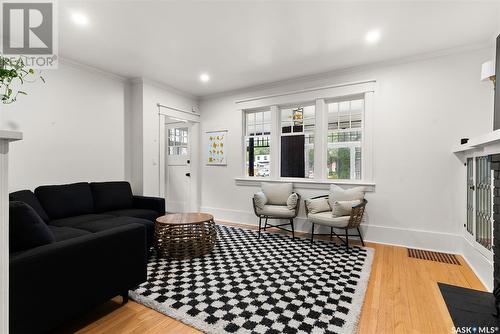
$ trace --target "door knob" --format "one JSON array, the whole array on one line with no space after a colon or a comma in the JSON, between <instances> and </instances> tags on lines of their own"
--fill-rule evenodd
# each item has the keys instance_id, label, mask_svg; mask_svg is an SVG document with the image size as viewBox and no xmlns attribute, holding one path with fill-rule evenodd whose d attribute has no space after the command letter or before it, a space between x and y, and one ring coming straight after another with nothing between
<instances>
[{"instance_id":1,"label":"door knob","mask_svg":"<svg viewBox=\"0 0 500 334\"><path fill-rule=\"evenodd\" d=\"M185 176L190 177L191 176L190 173L186 173Z\"/></svg>"}]
</instances>

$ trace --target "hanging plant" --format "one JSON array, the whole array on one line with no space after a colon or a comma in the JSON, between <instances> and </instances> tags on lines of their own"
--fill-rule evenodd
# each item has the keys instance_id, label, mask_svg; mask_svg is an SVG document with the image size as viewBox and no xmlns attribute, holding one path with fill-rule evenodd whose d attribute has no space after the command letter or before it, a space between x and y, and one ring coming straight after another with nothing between
<instances>
[{"instance_id":1,"label":"hanging plant","mask_svg":"<svg viewBox=\"0 0 500 334\"><path fill-rule=\"evenodd\" d=\"M30 83L34 82L39 78L45 83L44 78L36 73L35 70L26 66L21 57L14 59L7 57L0 56L0 99L3 104L9 104L15 102L19 94L24 95L28 95L24 90L16 89L26 83Z\"/></svg>"}]
</instances>

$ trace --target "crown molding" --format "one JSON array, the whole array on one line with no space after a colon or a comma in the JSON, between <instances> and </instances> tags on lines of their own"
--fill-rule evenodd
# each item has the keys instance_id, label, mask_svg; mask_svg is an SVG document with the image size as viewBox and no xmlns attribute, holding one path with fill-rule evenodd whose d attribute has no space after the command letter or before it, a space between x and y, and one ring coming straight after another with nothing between
<instances>
[{"instance_id":1,"label":"crown molding","mask_svg":"<svg viewBox=\"0 0 500 334\"><path fill-rule=\"evenodd\" d=\"M471 52L483 49L493 48L494 44L494 40L488 40L477 43L439 50L377 62L317 73L308 75L293 77L285 79L261 84L253 85L206 95L196 95L179 89L173 86L154 80L144 77L126 77L104 69L90 65L61 56L59 56L59 60L62 64L71 66L106 76L113 79L134 84L141 83L151 85L191 99L198 103L217 98L275 88L302 82L310 82L342 75L361 72L376 69L400 65L408 63L423 61L447 56L451 55Z\"/></svg>"},{"instance_id":2,"label":"crown molding","mask_svg":"<svg viewBox=\"0 0 500 334\"><path fill-rule=\"evenodd\" d=\"M110 71L106 70L90 65L71 59L66 57L58 56L59 63L79 69L103 75L112 79L124 82L128 81L129 79L128 77L120 75Z\"/></svg>"},{"instance_id":3,"label":"crown molding","mask_svg":"<svg viewBox=\"0 0 500 334\"><path fill-rule=\"evenodd\" d=\"M161 89L169 91L169 92L177 94L193 100L196 102L198 102L199 97L195 95L164 83L144 77L135 77L130 79L129 78L129 82L133 84L147 84L155 87Z\"/></svg>"},{"instance_id":4,"label":"crown molding","mask_svg":"<svg viewBox=\"0 0 500 334\"><path fill-rule=\"evenodd\" d=\"M258 91L275 88L302 82L310 82L318 80L330 78L347 74L356 73L377 69L405 64L439 58L451 55L471 52L479 50L493 48L495 42L491 41L484 41L479 43L463 45L461 46L433 51L409 56L401 57L383 61L360 65L302 76L294 77L282 80L256 85L249 86L227 91L211 94L203 95L199 97L200 102L222 97L240 94L246 94Z\"/></svg>"}]
</instances>

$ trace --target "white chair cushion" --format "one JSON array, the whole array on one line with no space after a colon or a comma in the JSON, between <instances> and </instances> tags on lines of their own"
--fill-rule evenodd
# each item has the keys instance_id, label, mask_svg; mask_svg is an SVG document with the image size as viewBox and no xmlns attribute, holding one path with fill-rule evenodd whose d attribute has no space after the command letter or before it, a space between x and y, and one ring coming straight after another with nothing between
<instances>
[{"instance_id":1,"label":"white chair cushion","mask_svg":"<svg viewBox=\"0 0 500 334\"><path fill-rule=\"evenodd\" d=\"M298 199L298 195L295 193L293 193L288 197L287 202L287 208L291 210L295 210L295 209L297 205Z\"/></svg>"},{"instance_id":2,"label":"white chair cushion","mask_svg":"<svg viewBox=\"0 0 500 334\"><path fill-rule=\"evenodd\" d=\"M267 198L263 192L259 192L255 194L254 197L256 207L263 209L263 208L267 203Z\"/></svg>"},{"instance_id":3,"label":"white chair cushion","mask_svg":"<svg viewBox=\"0 0 500 334\"><path fill-rule=\"evenodd\" d=\"M267 204L274 205L286 205L289 197L293 191L293 183L273 183L263 182L261 185L262 190L267 198L268 202Z\"/></svg>"},{"instance_id":4,"label":"white chair cushion","mask_svg":"<svg viewBox=\"0 0 500 334\"><path fill-rule=\"evenodd\" d=\"M306 199L305 204L307 207L309 214L320 213L320 212L331 211L330 205L329 205L327 197L321 197L323 198L311 199Z\"/></svg>"},{"instance_id":5,"label":"white chair cushion","mask_svg":"<svg viewBox=\"0 0 500 334\"><path fill-rule=\"evenodd\" d=\"M316 224L332 227L343 228L347 226L349 222L350 216L334 217L332 217L332 213L333 212L329 211L327 212L323 212L319 213L311 214L308 215L308 219L312 222Z\"/></svg>"},{"instance_id":6,"label":"white chair cushion","mask_svg":"<svg viewBox=\"0 0 500 334\"><path fill-rule=\"evenodd\" d=\"M365 194L365 187L356 187L346 190L334 184L330 185L329 201L330 207L333 208L334 202L337 201L352 201L356 200L363 201Z\"/></svg>"},{"instance_id":7,"label":"white chair cushion","mask_svg":"<svg viewBox=\"0 0 500 334\"><path fill-rule=\"evenodd\" d=\"M350 216L351 215L352 207L361 203L361 201L359 200L356 200L352 201L335 201L332 208L332 217Z\"/></svg>"},{"instance_id":8,"label":"white chair cushion","mask_svg":"<svg viewBox=\"0 0 500 334\"><path fill-rule=\"evenodd\" d=\"M271 205L266 205L261 209L257 208L257 213L260 215L270 216L274 217L285 218L291 218L295 216L295 210L289 210L287 206Z\"/></svg>"}]
</instances>

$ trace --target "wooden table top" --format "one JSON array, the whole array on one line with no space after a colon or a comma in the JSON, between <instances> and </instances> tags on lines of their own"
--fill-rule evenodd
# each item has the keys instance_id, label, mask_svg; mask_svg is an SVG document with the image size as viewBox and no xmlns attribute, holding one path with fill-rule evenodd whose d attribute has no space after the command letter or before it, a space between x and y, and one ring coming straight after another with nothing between
<instances>
[{"instance_id":1,"label":"wooden table top","mask_svg":"<svg viewBox=\"0 0 500 334\"><path fill-rule=\"evenodd\" d=\"M210 214L204 213L177 213L175 214L167 214L156 219L157 223L170 225L181 224L200 224L211 221L215 218Z\"/></svg>"}]
</instances>

